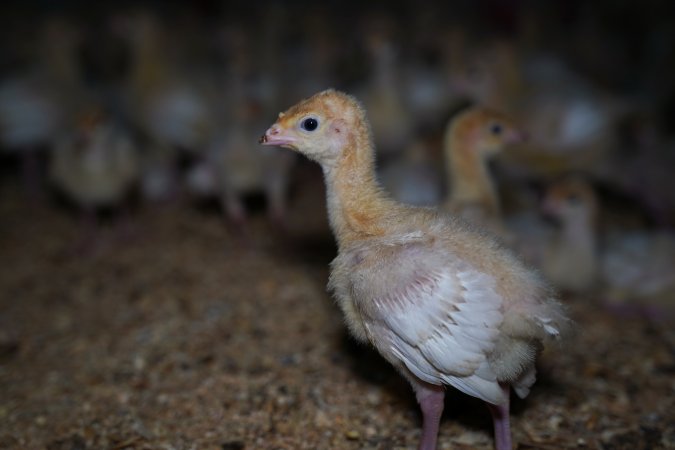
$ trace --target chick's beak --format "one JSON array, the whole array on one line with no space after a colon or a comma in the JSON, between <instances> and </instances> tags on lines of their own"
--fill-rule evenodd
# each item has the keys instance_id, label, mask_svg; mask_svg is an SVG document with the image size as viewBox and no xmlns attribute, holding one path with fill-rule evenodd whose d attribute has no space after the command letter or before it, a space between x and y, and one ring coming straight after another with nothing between
<instances>
[{"instance_id":1,"label":"chick's beak","mask_svg":"<svg viewBox=\"0 0 675 450\"><path fill-rule=\"evenodd\" d=\"M274 124L266 131L264 135L260 137L259 142L261 145L278 146L292 148L296 140L292 135L291 137L289 131L285 129L278 124Z\"/></svg>"},{"instance_id":2,"label":"chick's beak","mask_svg":"<svg viewBox=\"0 0 675 450\"><path fill-rule=\"evenodd\" d=\"M507 135L505 140L507 144L520 144L529 141L529 136L527 132L523 130L517 129L512 129Z\"/></svg>"}]
</instances>

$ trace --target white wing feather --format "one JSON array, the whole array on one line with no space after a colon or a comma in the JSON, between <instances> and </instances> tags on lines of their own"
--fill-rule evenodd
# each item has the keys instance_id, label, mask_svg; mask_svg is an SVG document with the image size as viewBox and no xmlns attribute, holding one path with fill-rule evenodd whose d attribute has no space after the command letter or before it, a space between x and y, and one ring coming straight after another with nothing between
<instances>
[{"instance_id":1,"label":"white wing feather","mask_svg":"<svg viewBox=\"0 0 675 450\"><path fill-rule=\"evenodd\" d=\"M375 299L375 313L366 320L369 331L386 338L377 345L385 355L400 362L415 376L426 382L434 384L448 384L468 394L492 403L503 403L504 394L487 362L487 356L493 348L503 316L501 311L502 299L495 290L495 280L489 275L482 273L465 263L457 262L451 266L433 270L426 263L412 279L403 280L395 286L390 286L382 297Z\"/></svg>"}]
</instances>

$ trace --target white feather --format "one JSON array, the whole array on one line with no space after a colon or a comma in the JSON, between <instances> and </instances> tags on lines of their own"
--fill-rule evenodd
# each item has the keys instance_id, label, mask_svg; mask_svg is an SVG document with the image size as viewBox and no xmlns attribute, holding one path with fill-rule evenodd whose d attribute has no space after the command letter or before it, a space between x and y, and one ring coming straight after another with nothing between
<instances>
[{"instance_id":1,"label":"white feather","mask_svg":"<svg viewBox=\"0 0 675 450\"><path fill-rule=\"evenodd\" d=\"M426 267L411 279L399 280L399 285L389 285L384 297L375 299L376 310L375 315L367 320L369 333L385 336L386 347L379 349L391 360L406 367L416 377L433 384L448 384L468 394L492 403L500 403L504 400L502 390L488 364L488 356L494 346L503 317L501 312L502 300L495 290L495 280L465 263L456 261L444 268L434 270Z\"/></svg>"}]
</instances>

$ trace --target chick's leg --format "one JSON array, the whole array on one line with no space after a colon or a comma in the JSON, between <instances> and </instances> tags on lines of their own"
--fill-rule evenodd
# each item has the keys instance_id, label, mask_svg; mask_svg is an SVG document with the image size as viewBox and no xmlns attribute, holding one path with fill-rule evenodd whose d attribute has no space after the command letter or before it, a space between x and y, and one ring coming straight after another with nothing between
<instances>
[{"instance_id":1,"label":"chick's leg","mask_svg":"<svg viewBox=\"0 0 675 450\"><path fill-rule=\"evenodd\" d=\"M444 406L444 387L421 383L414 385L415 393L423 415L423 428L422 435L418 450L435 450L436 446L439 429L439 425Z\"/></svg>"},{"instance_id":2,"label":"chick's leg","mask_svg":"<svg viewBox=\"0 0 675 450\"><path fill-rule=\"evenodd\" d=\"M495 440L495 450L512 450L512 446L509 414L510 404L509 400L510 388L507 384L501 387L505 390L506 400L504 404L498 405L487 404L492 416L493 420Z\"/></svg>"},{"instance_id":3,"label":"chick's leg","mask_svg":"<svg viewBox=\"0 0 675 450\"><path fill-rule=\"evenodd\" d=\"M241 199L235 191L229 188L224 188L221 194L221 206L226 216L240 233L241 232L245 231L245 227L247 219L245 209Z\"/></svg>"}]
</instances>

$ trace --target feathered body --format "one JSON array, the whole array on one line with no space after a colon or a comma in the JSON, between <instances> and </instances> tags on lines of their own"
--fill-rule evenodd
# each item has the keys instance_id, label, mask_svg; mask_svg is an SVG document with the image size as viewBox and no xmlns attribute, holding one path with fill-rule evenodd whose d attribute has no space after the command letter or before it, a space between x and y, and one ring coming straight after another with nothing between
<instances>
[{"instance_id":1,"label":"feathered body","mask_svg":"<svg viewBox=\"0 0 675 450\"><path fill-rule=\"evenodd\" d=\"M43 25L40 32L36 61L30 70L16 71L10 76L0 81L0 148L14 152L34 151L38 146L50 144L52 140L65 125L77 102L83 94L80 84L80 77L78 63L78 53L80 41L76 27L60 18L50 18Z\"/></svg>"},{"instance_id":2,"label":"feathered body","mask_svg":"<svg viewBox=\"0 0 675 450\"><path fill-rule=\"evenodd\" d=\"M512 384L521 397L526 396L534 379L534 360L543 340L558 335L557 327L562 317L555 309L551 291L540 279L521 265L512 255L485 236L479 235L460 222L430 210L412 211L416 217L384 236L371 238L343 247L332 264L330 285L346 317L349 328L358 339L371 342L384 357L408 376L435 385L448 384L468 394L494 404L504 404L506 392L499 385L503 382Z\"/></svg>"},{"instance_id":3,"label":"feathered body","mask_svg":"<svg viewBox=\"0 0 675 450\"><path fill-rule=\"evenodd\" d=\"M244 194L264 193L270 218L282 224L286 215L286 199L289 182L289 176L293 161L292 155L270 151L264 148L253 147L250 138L253 132L251 124L244 121L233 121L232 127L212 142L208 149L204 166L209 173L211 187L209 191L214 192L219 196L225 214L236 223L243 223L247 216L243 202Z\"/></svg>"},{"instance_id":4,"label":"feathered body","mask_svg":"<svg viewBox=\"0 0 675 450\"><path fill-rule=\"evenodd\" d=\"M47 89L33 78L25 79L18 78L4 81L0 87L0 139L3 149L12 152L20 152L48 142L56 135L62 124L61 118L56 95Z\"/></svg>"},{"instance_id":5,"label":"feathered body","mask_svg":"<svg viewBox=\"0 0 675 450\"><path fill-rule=\"evenodd\" d=\"M201 151L211 129L208 95L212 94L204 84L200 84L202 80L193 73L182 73L172 59L170 49L166 44L166 31L154 16L147 14L140 14L132 19L127 37L130 41L131 51L134 62L130 72L127 89L129 107L132 117L142 132L154 143L170 147L197 152Z\"/></svg>"},{"instance_id":6,"label":"feathered body","mask_svg":"<svg viewBox=\"0 0 675 450\"><path fill-rule=\"evenodd\" d=\"M558 288L570 292L586 292L597 286L599 279L599 254L597 229L598 202L591 185L582 179L573 177L561 180L549 187L543 202L544 213L559 221L559 231L540 247L542 252L541 259L536 263L548 279Z\"/></svg>"},{"instance_id":7,"label":"feathered body","mask_svg":"<svg viewBox=\"0 0 675 450\"><path fill-rule=\"evenodd\" d=\"M139 156L131 139L125 131L109 119L98 117L87 117L86 123L78 125L77 129L57 141L51 162L50 173L53 182L67 195L80 206L88 209L104 206L112 206L121 202L138 180L139 172Z\"/></svg>"}]
</instances>

